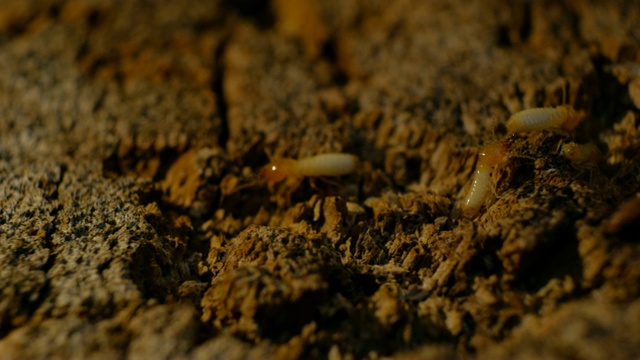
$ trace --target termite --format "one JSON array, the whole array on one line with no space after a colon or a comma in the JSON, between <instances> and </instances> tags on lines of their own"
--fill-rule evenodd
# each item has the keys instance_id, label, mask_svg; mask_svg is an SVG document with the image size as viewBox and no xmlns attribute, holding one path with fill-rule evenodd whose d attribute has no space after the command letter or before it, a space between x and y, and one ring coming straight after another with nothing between
<instances>
[{"instance_id":1,"label":"termite","mask_svg":"<svg viewBox=\"0 0 640 360\"><path fill-rule=\"evenodd\" d=\"M512 115L507 122L506 126L509 133L513 133L540 130L550 128L563 128L567 130L573 129L577 123L576 118L576 113L571 105L562 105L556 107L534 108L521 111Z\"/></svg>"},{"instance_id":2,"label":"termite","mask_svg":"<svg viewBox=\"0 0 640 360\"><path fill-rule=\"evenodd\" d=\"M590 175L590 180L593 179L594 172L603 161L604 163L604 157L602 153L596 145L592 143L579 144L574 142L567 143L562 143L560 147L560 154L571 162L573 167L579 170L588 170Z\"/></svg>"},{"instance_id":3,"label":"termite","mask_svg":"<svg viewBox=\"0 0 640 360\"><path fill-rule=\"evenodd\" d=\"M479 153L475 171L473 176L471 188L461 207L463 215L470 218L476 215L484 203L487 195L491 190L491 173L496 165L502 160L507 151L507 145L503 142L495 142L482 147Z\"/></svg>"},{"instance_id":4,"label":"termite","mask_svg":"<svg viewBox=\"0 0 640 360\"><path fill-rule=\"evenodd\" d=\"M561 151L562 156L563 156L569 160L576 166L593 166L603 161L603 157L602 153L597 146L591 143L579 144L572 142L562 144Z\"/></svg>"},{"instance_id":5,"label":"termite","mask_svg":"<svg viewBox=\"0 0 640 360\"><path fill-rule=\"evenodd\" d=\"M547 107L527 109L517 112L510 117L506 124L507 129L510 134L521 132L533 131L551 128L562 128L566 130L573 130L577 125L580 119L572 105L561 105L554 107ZM563 104L567 93L563 92Z\"/></svg>"},{"instance_id":6,"label":"termite","mask_svg":"<svg viewBox=\"0 0 640 360\"><path fill-rule=\"evenodd\" d=\"M313 177L322 176L338 176L350 174L356 171L359 162L358 157L350 154L342 153L326 153L297 160L285 158L274 161L266 165L260 172L260 177L265 180L273 182L278 182L283 180L288 177L298 177L309 176Z\"/></svg>"}]
</instances>

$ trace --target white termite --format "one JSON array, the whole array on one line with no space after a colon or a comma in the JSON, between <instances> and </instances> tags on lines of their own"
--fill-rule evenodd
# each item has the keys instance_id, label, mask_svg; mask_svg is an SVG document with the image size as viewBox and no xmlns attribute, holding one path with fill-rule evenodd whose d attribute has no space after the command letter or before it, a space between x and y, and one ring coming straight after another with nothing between
<instances>
[{"instance_id":1,"label":"white termite","mask_svg":"<svg viewBox=\"0 0 640 360\"><path fill-rule=\"evenodd\" d=\"M561 149L561 155L562 155L569 160L576 166L595 166L603 161L604 157L602 153L595 144L591 143L579 144L572 142L562 144Z\"/></svg>"},{"instance_id":2,"label":"white termite","mask_svg":"<svg viewBox=\"0 0 640 360\"><path fill-rule=\"evenodd\" d=\"M563 105L555 107L534 108L521 111L514 114L510 117L506 124L507 129L509 133L513 133L531 131L553 128L563 128L567 130L572 130L577 124L577 117L574 108L570 105Z\"/></svg>"},{"instance_id":3,"label":"white termite","mask_svg":"<svg viewBox=\"0 0 640 360\"><path fill-rule=\"evenodd\" d=\"M475 172L474 173L470 190L461 207L463 215L470 218L476 215L484 203L488 194L491 192L492 185L491 180L491 174L496 164L503 158L507 151L507 145L503 142L496 142L483 146L479 154Z\"/></svg>"},{"instance_id":4,"label":"white termite","mask_svg":"<svg viewBox=\"0 0 640 360\"><path fill-rule=\"evenodd\" d=\"M297 160L285 158L274 161L266 165L260 172L260 177L268 181L277 182L289 177L298 177L309 176L313 177L322 176L338 176L350 174L356 171L359 162L358 157L350 154L342 153L326 153Z\"/></svg>"}]
</instances>

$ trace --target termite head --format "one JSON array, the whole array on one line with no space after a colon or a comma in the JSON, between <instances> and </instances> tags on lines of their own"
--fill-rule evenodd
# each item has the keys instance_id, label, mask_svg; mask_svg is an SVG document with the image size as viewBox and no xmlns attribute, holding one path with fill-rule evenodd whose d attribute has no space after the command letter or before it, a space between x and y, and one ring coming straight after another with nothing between
<instances>
[{"instance_id":1,"label":"termite head","mask_svg":"<svg viewBox=\"0 0 640 360\"><path fill-rule=\"evenodd\" d=\"M488 144L482 147L478 155L478 166L487 166L492 167L502 160L502 159L507 152L508 148L506 143L502 141L492 143Z\"/></svg>"},{"instance_id":2,"label":"termite head","mask_svg":"<svg viewBox=\"0 0 640 360\"><path fill-rule=\"evenodd\" d=\"M274 182L278 182L284 180L288 176L295 175L295 161L290 159L282 159L271 162L262 168L259 174L260 178L265 179L263 180Z\"/></svg>"},{"instance_id":3,"label":"termite head","mask_svg":"<svg viewBox=\"0 0 640 360\"><path fill-rule=\"evenodd\" d=\"M561 155L572 161L577 160L581 157L580 156L579 145L575 143L571 142L569 143L565 143L561 145Z\"/></svg>"},{"instance_id":4,"label":"termite head","mask_svg":"<svg viewBox=\"0 0 640 360\"><path fill-rule=\"evenodd\" d=\"M563 116L564 120L561 126L564 130L570 131L574 130L582 119L582 116L579 115L571 105L562 105L557 107L559 110L563 111Z\"/></svg>"},{"instance_id":5,"label":"termite head","mask_svg":"<svg viewBox=\"0 0 640 360\"><path fill-rule=\"evenodd\" d=\"M579 164L585 164L587 163L596 164L603 161L603 156L601 152L596 145L591 143L581 144L571 142L569 143L562 144L561 150L561 154L572 162Z\"/></svg>"}]
</instances>

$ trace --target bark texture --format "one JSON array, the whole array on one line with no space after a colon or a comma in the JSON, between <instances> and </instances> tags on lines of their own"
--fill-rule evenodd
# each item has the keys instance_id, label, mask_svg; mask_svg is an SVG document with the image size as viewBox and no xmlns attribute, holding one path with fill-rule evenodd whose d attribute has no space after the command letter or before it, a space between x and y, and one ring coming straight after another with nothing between
<instances>
[{"instance_id":1,"label":"bark texture","mask_svg":"<svg viewBox=\"0 0 640 360\"><path fill-rule=\"evenodd\" d=\"M640 1L424 1L314 0L230 1L0 0L0 354L5 358L333 359L383 358L576 359L627 359L640 354ZM262 181L255 174L273 158L301 158L330 151L355 154L362 160L356 174L329 179L290 178L275 184ZM510 135L504 125L510 115L524 109L571 104L579 121L573 130L548 129ZM498 141L505 150L491 170L491 189L477 215L464 215L463 203L470 189L480 148Z\"/></svg>"}]
</instances>

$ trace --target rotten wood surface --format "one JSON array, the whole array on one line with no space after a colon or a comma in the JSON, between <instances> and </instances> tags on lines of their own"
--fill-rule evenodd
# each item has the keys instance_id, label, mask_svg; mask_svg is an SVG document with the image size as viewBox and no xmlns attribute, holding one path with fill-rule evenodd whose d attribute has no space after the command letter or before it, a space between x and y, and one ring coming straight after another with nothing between
<instances>
[{"instance_id":1,"label":"rotten wood surface","mask_svg":"<svg viewBox=\"0 0 640 360\"><path fill-rule=\"evenodd\" d=\"M1 0L0 8L0 352L3 358L351 359L366 358L442 358L520 359L541 358L622 359L640 356L640 43L640 3L636 1L401 1L333 0L212 1ZM329 179L290 178L277 185L260 180L255 174L273 158L299 158L331 151L356 154L362 162L355 174ZM508 135L504 122L521 109L572 104L581 119L575 131L546 130ZM476 217L460 215L482 145L503 141L507 152L492 169L490 193ZM603 156L571 157L562 151L564 143L599 149Z\"/></svg>"}]
</instances>

